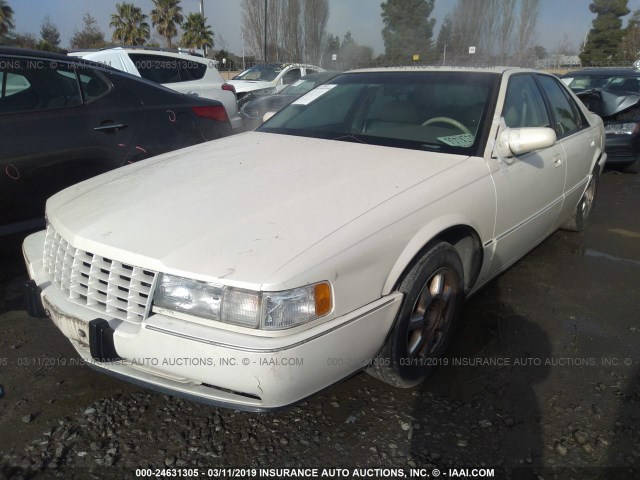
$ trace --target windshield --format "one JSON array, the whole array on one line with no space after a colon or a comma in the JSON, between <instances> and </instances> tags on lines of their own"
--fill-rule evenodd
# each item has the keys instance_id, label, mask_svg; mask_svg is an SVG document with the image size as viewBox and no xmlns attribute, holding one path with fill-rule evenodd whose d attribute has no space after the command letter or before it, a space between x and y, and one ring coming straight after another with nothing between
<instances>
[{"instance_id":1,"label":"windshield","mask_svg":"<svg viewBox=\"0 0 640 480\"><path fill-rule=\"evenodd\" d=\"M316 80L311 80L301 79L283 89L280 93L283 95L295 95L299 96L309 91L314 88L316 84Z\"/></svg>"},{"instance_id":2,"label":"windshield","mask_svg":"<svg viewBox=\"0 0 640 480\"><path fill-rule=\"evenodd\" d=\"M598 74L596 75L569 77L564 78L563 82L576 92L598 88L615 91L640 93L640 77L627 75L608 75Z\"/></svg>"},{"instance_id":3,"label":"windshield","mask_svg":"<svg viewBox=\"0 0 640 480\"><path fill-rule=\"evenodd\" d=\"M283 69L285 65L277 64L261 64L250 68L242 72L233 78L235 80L264 81L273 81Z\"/></svg>"},{"instance_id":4,"label":"windshield","mask_svg":"<svg viewBox=\"0 0 640 480\"><path fill-rule=\"evenodd\" d=\"M356 72L341 75L309 92L286 107L260 127L259 131L365 143L404 148L468 154L476 154L480 146L483 128L489 109L491 94L499 78L496 74L465 72L390 71L386 72Z\"/></svg>"}]
</instances>

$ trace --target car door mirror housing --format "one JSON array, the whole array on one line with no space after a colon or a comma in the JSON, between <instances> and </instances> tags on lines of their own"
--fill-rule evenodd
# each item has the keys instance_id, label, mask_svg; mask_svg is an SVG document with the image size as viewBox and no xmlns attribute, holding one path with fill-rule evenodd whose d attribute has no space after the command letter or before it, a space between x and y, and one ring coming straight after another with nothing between
<instances>
[{"instance_id":1,"label":"car door mirror housing","mask_svg":"<svg viewBox=\"0 0 640 480\"><path fill-rule=\"evenodd\" d=\"M557 138L554 130L546 127L529 127L525 128L506 128L499 134L497 146L497 152L499 156L505 158L514 156L553 146Z\"/></svg>"}]
</instances>

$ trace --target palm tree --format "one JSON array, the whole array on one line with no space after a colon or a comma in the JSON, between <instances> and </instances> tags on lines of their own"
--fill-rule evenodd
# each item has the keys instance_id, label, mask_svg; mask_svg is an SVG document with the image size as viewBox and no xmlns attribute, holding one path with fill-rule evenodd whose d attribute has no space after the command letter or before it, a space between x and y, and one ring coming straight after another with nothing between
<instances>
[{"instance_id":1,"label":"palm tree","mask_svg":"<svg viewBox=\"0 0 640 480\"><path fill-rule=\"evenodd\" d=\"M199 13L190 13L187 17L186 21L182 24L182 28L184 31L181 42L184 47L190 48L213 47L214 43L213 38L213 32L210 26L206 24L206 17L204 17Z\"/></svg>"},{"instance_id":2,"label":"palm tree","mask_svg":"<svg viewBox=\"0 0 640 480\"><path fill-rule=\"evenodd\" d=\"M7 4L5 0L0 0L0 36L5 36L8 32L14 28L13 17L14 12L12 8Z\"/></svg>"},{"instance_id":3,"label":"palm tree","mask_svg":"<svg viewBox=\"0 0 640 480\"><path fill-rule=\"evenodd\" d=\"M142 13L141 9L132 4L124 2L121 4L116 4L117 14L112 14L110 25L114 30L112 37L114 41L127 45L142 45L150 38L150 27L146 20L147 16Z\"/></svg>"},{"instance_id":4,"label":"palm tree","mask_svg":"<svg viewBox=\"0 0 640 480\"><path fill-rule=\"evenodd\" d=\"M167 40L167 45L170 49L172 46L172 38L177 35L177 28L183 21L182 8L180 5L180 0L153 0L155 7L151 12L152 25L156 28L157 32Z\"/></svg>"}]
</instances>

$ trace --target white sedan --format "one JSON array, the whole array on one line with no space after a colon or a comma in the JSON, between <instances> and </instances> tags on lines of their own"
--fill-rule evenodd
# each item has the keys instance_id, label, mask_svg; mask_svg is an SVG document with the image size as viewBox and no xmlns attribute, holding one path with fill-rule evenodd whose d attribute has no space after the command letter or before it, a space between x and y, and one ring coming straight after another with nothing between
<instances>
[{"instance_id":1,"label":"white sedan","mask_svg":"<svg viewBox=\"0 0 640 480\"><path fill-rule=\"evenodd\" d=\"M602 121L586 109L563 84L551 75L520 69L416 69L362 70L342 74L287 106L255 131L180 150L98 176L56 194L47 203L48 230L27 237L23 249L30 277L29 310L32 315L49 316L85 360L99 370L151 388L208 403L251 411L269 410L293 404L362 369L394 386L411 387L423 381L446 350L464 300L561 226L571 230L584 229L591 213L599 175L606 160Z\"/></svg>"}]
</instances>

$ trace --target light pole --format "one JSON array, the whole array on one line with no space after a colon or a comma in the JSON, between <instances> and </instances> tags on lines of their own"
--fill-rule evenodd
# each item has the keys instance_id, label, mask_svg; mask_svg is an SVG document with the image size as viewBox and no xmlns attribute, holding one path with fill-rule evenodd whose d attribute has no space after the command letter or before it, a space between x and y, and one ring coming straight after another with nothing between
<instances>
[{"instance_id":1,"label":"light pole","mask_svg":"<svg viewBox=\"0 0 640 480\"><path fill-rule=\"evenodd\" d=\"M242 50L242 71L246 70L245 69L245 53L244 34L243 27L240 25L239 27L241 32Z\"/></svg>"},{"instance_id":2,"label":"light pole","mask_svg":"<svg viewBox=\"0 0 640 480\"><path fill-rule=\"evenodd\" d=\"M200 0L200 14L203 20L203 25L204 23L204 0ZM207 53L207 44L203 45L204 56L206 57Z\"/></svg>"},{"instance_id":3,"label":"light pole","mask_svg":"<svg viewBox=\"0 0 640 480\"><path fill-rule=\"evenodd\" d=\"M267 6L268 8L267 0L264 0L264 62L267 63Z\"/></svg>"}]
</instances>

